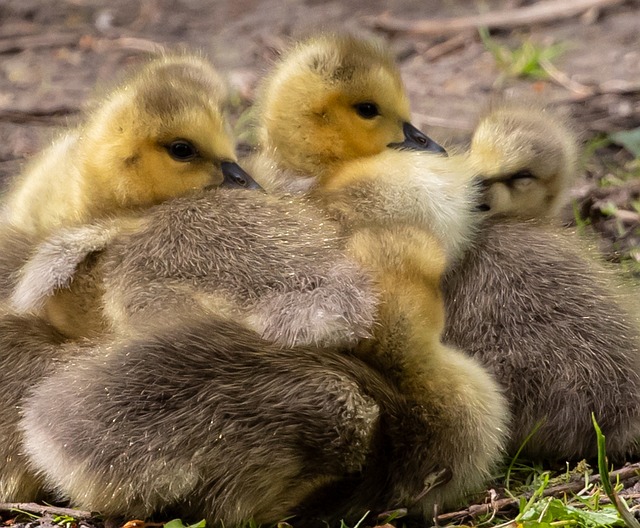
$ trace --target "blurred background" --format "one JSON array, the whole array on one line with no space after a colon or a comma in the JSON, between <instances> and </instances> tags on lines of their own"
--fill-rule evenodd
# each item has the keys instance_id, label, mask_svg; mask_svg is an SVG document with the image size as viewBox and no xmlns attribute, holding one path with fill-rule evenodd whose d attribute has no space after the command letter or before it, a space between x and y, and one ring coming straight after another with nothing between
<instances>
[{"instance_id":1,"label":"blurred background","mask_svg":"<svg viewBox=\"0 0 640 528\"><path fill-rule=\"evenodd\" d=\"M604 254L634 274L640 270L640 19L640 0L480 0L353 0L344 2L312 0L79 0L1 0L0 5L0 182L20 171L23 162L45 145L59 127L74 123L95 88L112 81L123 68L157 49L183 46L204 51L226 76L232 89L232 116L240 142L252 143L243 118L253 99L256 85L289 40L320 30L346 30L375 34L388 40L397 56L412 103L414 123L444 145L465 144L478 116L492 100L505 95L522 99L541 99L573 117L583 141L582 178L574 191L575 200L564 216L567 224L591 225L603 235L601 243Z\"/></svg>"}]
</instances>

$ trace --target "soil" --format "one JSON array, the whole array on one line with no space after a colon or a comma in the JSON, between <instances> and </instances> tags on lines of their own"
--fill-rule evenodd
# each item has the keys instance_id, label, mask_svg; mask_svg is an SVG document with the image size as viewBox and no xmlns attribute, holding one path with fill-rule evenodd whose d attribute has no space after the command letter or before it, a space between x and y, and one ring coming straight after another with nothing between
<instances>
[{"instance_id":1,"label":"soil","mask_svg":"<svg viewBox=\"0 0 640 528\"><path fill-rule=\"evenodd\" d=\"M235 93L234 120L252 103L256 84L290 40L318 30L346 30L377 33L388 39L396 53L412 104L414 124L446 146L467 141L479 113L495 98L503 96L542 99L561 111L572 115L586 145L593 151L584 161L583 176L574 191L577 211L603 235L603 251L610 260L640 260L639 216L640 182L640 164L631 153L605 140L597 150L597 139L609 133L640 128L640 0L607 2L607 7L541 23L491 31L494 43L515 50L527 41L543 47L561 43L564 52L553 60L552 78L536 80L506 76L475 30L451 32L443 21L441 33L425 35L375 28L392 16L411 21L472 15L482 11L524 8L535 2L516 0L490 0L476 3L466 0L352 0L348 2L313 0L177 0L61 0L53 3L42 0L1 0L0 5L0 184L19 172L27 159L44 147L59 128L75 122L94 90L116 78L121 70L159 47L201 49L227 77ZM573 221L573 210L567 212L567 222Z\"/></svg>"}]
</instances>

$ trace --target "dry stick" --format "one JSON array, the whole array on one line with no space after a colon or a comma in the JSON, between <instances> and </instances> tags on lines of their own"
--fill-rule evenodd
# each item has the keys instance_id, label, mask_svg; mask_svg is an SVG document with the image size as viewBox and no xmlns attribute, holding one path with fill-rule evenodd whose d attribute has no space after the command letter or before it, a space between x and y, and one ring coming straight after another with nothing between
<instances>
[{"instance_id":1,"label":"dry stick","mask_svg":"<svg viewBox=\"0 0 640 528\"><path fill-rule=\"evenodd\" d=\"M157 53L165 51L165 46L158 42L142 38L126 36L122 36L114 38L96 38L90 37L81 41L81 45L89 46L93 51L101 52L115 48L136 51L141 51L149 53Z\"/></svg>"},{"instance_id":2,"label":"dry stick","mask_svg":"<svg viewBox=\"0 0 640 528\"><path fill-rule=\"evenodd\" d=\"M547 59L540 59L540 65L549 76L551 79L571 92L575 93L578 97L586 97L593 96L596 92L596 87L584 85L572 79L565 73L557 68Z\"/></svg>"},{"instance_id":3,"label":"dry stick","mask_svg":"<svg viewBox=\"0 0 640 528\"><path fill-rule=\"evenodd\" d=\"M41 505L34 503L0 503L0 511L6 511L19 510L30 513L41 514L66 515L78 519L88 519L95 515L91 512L59 507Z\"/></svg>"},{"instance_id":4,"label":"dry stick","mask_svg":"<svg viewBox=\"0 0 640 528\"><path fill-rule=\"evenodd\" d=\"M74 107L62 105L47 109L41 108L34 108L27 110L0 110L0 122L22 123L35 122L50 122L54 118L75 114L80 111L80 107Z\"/></svg>"},{"instance_id":5,"label":"dry stick","mask_svg":"<svg viewBox=\"0 0 640 528\"><path fill-rule=\"evenodd\" d=\"M592 90L590 93L579 93L575 91L571 91L572 95L568 97L559 98L548 103L552 106L558 106L569 103L581 102L601 96L612 95L627 95L640 93L640 82L617 80L610 81L606 81L600 84L590 85L583 85Z\"/></svg>"},{"instance_id":6,"label":"dry stick","mask_svg":"<svg viewBox=\"0 0 640 528\"><path fill-rule=\"evenodd\" d=\"M565 0L544 0L531 5L516 9L494 11L470 16L413 21L404 20L386 15L368 20L369 24L377 29L393 32L402 32L425 35L439 35L473 29L481 27L506 29L538 23L551 22L564 18L570 18L592 8L600 8L621 4L626 0L573 0L569 3Z\"/></svg>"},{"instance_id":7,"label":"dry stick","mask_svg":"<svg viewBox=\"0 0 640 528\"><path fill-rule=\"evenodd\" d=\"M440 522L446 522L486 514L492 511L499 511L518 504L520 498L504 498L484 504L474 504L463 510L439 515L437 519ZM542 496L560 496L566 493L581 491L585 486L584 479L576 481L549 487L543 491ZM609 472L610 479L613 483L617 479L624 481L636 477L640 469L640 463L634 463L615 471ZM589 478L589 484L593 484L597 483L601 480L599 475L595 475ZM524 494L527 499L529 494Z\"/></svg>"},{"instance_id":8,"label":"dry stick","mask_svg":"<svg viewBox=\"0 0 640 528\"><path fill-rule=\"evenodd\" d=\"M547 59L541 59L539 63L551 79L568 90L575 94L577 99L581 100L600 95L613 94L631 94L640 91L640 82L632 82L621 80L612 80L606 81L600 84L585 85L572 79L565 73L557 68Z\"/></svg>"},{"instance_id":9,"label":"dry stick","mask_svg":"<svg viewBox=\"0 0 640 528\"><path fill-rule=\"evenodd\" d=\"M26 49L30 49L46 47L54 47L69 46L77 44L80 36L66 33L55 33L50 34L30 35L18 37L14 36L0 39L0 53L18 52Z\"/></svg>"},{"instance_id":10,"label":"dry stick","mask_svg":"<svg viewBox=\"0 0 640 528\"><path fill-rule=\"evenodd\" d=\"M34 48L75 46L82 43L86 36L81 36L76 34L60 33L53 33L55 34L32 35L5 37L0 37L0 54L5 53L12 53ZM161 43L133 36L121 36L114 38L89 38L98 43L93 45L102 46L108 48L117 48L148 52L159 52L164 50L164 46Z\"/></svg>"},{"instance_id":11,"label":"dry stick","mask_svg":"<svg viewBox=\"0 0 640 528\"><path fill-rule=\"evenodd\" d=\"M423 56L430 61L434 61L441 57L453 52L465 45L469 39L469 35L464 33L452 37L440 43L430 47L427 51L424 52Z\"/></svg>"}]
</instances>

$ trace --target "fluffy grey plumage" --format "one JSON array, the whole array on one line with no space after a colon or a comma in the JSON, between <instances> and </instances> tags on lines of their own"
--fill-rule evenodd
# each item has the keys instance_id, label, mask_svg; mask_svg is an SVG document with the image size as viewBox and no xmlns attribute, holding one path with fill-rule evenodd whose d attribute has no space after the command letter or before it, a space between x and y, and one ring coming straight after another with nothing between
<instances>
[{"instance_id":1,"label":"fluffy grey plumage","mask_svg":"<svg viewBox=\"0 0 640 528\"><path fill-rule=\"evenodd\" d=\"M175 459L172 451L149 463L147 452L155 452L154 436L122 440L105 427L125 427L106 419L104 428L92 423L86 428L98 437L78 438L75 427L54 443L68 446L67 452L43 447L45 438L60 431L60 414L120 412L131 418L146 401L140 394L155 390L150 380L163 379L169 371L180 381L164 393L179 402L185 387L199 387L204 371L202 355L213 354L208 376L215 381L210 390L227 386L227 372L215 373L234 357L238 369L258 353L280 359L277 383L263 373L260 384L246 371L229 383L261 388L233 395L247 402L247 409L262 408L258 397L269 398L277 408L311 400L319 410L341 404L344 394L359 398L359 386L331 390L333 397L326 396L303 370L308 362L297 349L281 349L277 354L254 334L240 328L246 323L271 341L287 345L293 343L349 343L370 331L377 302L369 276L343 253L348 241L338 235L338 227L307 202L246 192L218 191L161 204L133 220L118 235L105 234L105 248L97 263L103 277L105 311L117 327L137 332L152 321L175 328L175 336L152 337L110 348L107 364L96 359L82 360L43 386L34 398L26 426L31 455L47 476L79 505L109 513L145 515L191 496L191 511L206 511L211 518L235 523L252 515L265 522L277 520L314 491L296 511L326 519L334 514L360 516L365 509L408 506L421 515L428 515L434 503L451 503L484 482L500 451L506 417L501 396L484 369L459 353L438 344L439 329L425 341L410 339L414 328L402 324L404 309L399 300L390 310L398 342L375 353L391 359L377 362L365 351L360 356L383 372L396 361L404 374L424 352L424 367L410 377L430 380L426 386L398 379L395 370L382 391L357 359L343 356L349 378L362 369L366 389L381 409L385 424L374 448L353 446L360 458L358 464L344 460L358 458L341 445L351 445L354 435L371 436L367 424L352 422L351 414L331 408L337 423L318 418L337 447L315 457L332 456L342 469L331 474L331 478L350 481L349 501L328 507L321 497L336 490L324 475L293 473L282 476L271 457L260 458L262 439L250 434L237 442L238 453L212 451L212 459L198 458L209 452L209 436L196 436L192 429L207 432L212 414L206 396L198 396L191 416L167 414L160 408L145 418L155 425L168 422L176 451L188 443L193 451L183 466L167 467L179 477L170 482L150 478L166 472L161 461ZM92 227L69 231L51 244L66 248L49 277L63 277L82 245L82 232L92 233ZM136 390L118 402L116 410L96 387L110 387L111 380L133 379ZM438 255L422 252L427 267L443 268L440 244L428 236ZM200 490L201 475L238 475L238 483L223 480ZM427 481L454 473L453 479L436 491L421 497ZM306 412L287 421L285 427L309 435ZM74 387L68 398L52 402L48 394L54 384ZM176 314L210 321L198 327L174 327ZM336 362L336 352L326 348L304 352L321 362ZM120 470L107 471L130 441L142 450L143 456L132 446ZM281 459L294 468L307 448L293 447ZM216 314L242 323L231 332L214 324ZM40 270L39 257L51 264L51 246L45 246L28 268ZM389 237L391 256L380 255L391 268L401 248ZM225 422L233 429L248 419L239 411ZM42 293L36 277L25 276L25 285ZM445 189L467 188L463 183L442 181ZM256 459L244 474L234 464ZM297 386L295 395L280 393L279 386ZM397 209L383 200L382 205L393 220ZM135 422L132 426L141 436L149 429ZM83 467L105 468L95 477ZM388 187L367 186L375 195ZM405 189L403 196L416 203L411 190ZM405 224L397 231L402 235L413 231ZM469 212L461 207L457 214L466 219ZM42 417L51 415L51 426L43 423ZM128 361L142 355L146 358L135 364ZM251 484L247 490L239 486L243 479ZM418 386L421 397L406 388ZM463 194L457 203L471 203ZM362 473L347 470L364 465ZM70 474L68 464L80 465ZM120 385L108 393L120 394ZM101 449L94 453L97 438ZM439 300L433 310L442 310ZM262 414L269 423L269 411Z\"/></svg>"},{"instance_id":2,"label":"fluffy grey plumage","mask_svg":"<svg viewBox=\"0 0 640 528\"><path fill-rule=\"evenodd\" d=\"M6 303L11 296L14 289L19 279L19 270L28 260L31 253L37 244L38 240L37 238L24 233L7 225L2 225L0 228L0 303Z\"/></svg>"},{"instance_id":3,"label":"fluffy grey plumage","mask_svg":"<svg viewBox=\"0 0 640 528\"><path fill-rule=\"evenodd\" d=\"M35 500L39 495L41 484L33 472L28 469L27 461L21 446L21 435L18 425L20 417L20 404L23 397L32 385L46 375L66 351L60 347L64 337L44 321L36 317L21 317L3 312L0 316L0 371L3 375L0 385L0 469L0 502L18 502Z\"/></svg>"},{"instance_id":4,"label":"fluffy grey plumage","mask_svg":"<svg viewBox=\"0 0 640 528\"><path fill-rule=\"evenodd\" d=\"M117 331L132 330L150 320L165 317L169 320L177 313L210 313L241 320L260 333L265 339L287 345L314 344L346 344L368 335L374 318L377 299L369 276L352 261L348 260L341 248L344 244L337 227L314 206L303 201L244 191L217 190L163 204L151 209L138 219L128 219L118 235L114 237L112 224L105 225L104 251L88 272L102 276L102 282L93 290L99 297L104 284L104 314ZM26 269L14 298L23 311L33 308L74 270L79 255L96 250L95 226L62 232L41 247ZM76 274L70 295L55 311L74 312L77 301L91 296L91 280ZM46 275L37 271L47 268Z\"/></svg>"},{"instance_id":5,"label":"fluffy grey plumage","mask_svg":"<svg viewBox=\"0 0 640 528\"><path fill-rule=\"evenodd\" d=\"M275 522L300 509L295 506L306 498L306 511L321 512L322 517L361 515L365 510L393 507L397 483L417 495L425 484L414 469L427 454L400 435L386 436L389 428L414 434L421 428L427 443L430 432L380 374L356 358L334 350L290 349L270 345L236 323L208 317L199 321L183 322L128 341L97 347L93 352L74 359L34 390L26 405L24 422L26 448L38 470L77 506L97 510L104 514L146 517L168 507L184 517L198 516L232 525L252 517L259 523ZM320 500L324 486L339 485L339 481L352 483L342 501L328 503Z\"/></svg>"},{"instance_id":6,"label":"fluffy grey plumage","mask_svg":"<svg viewBox=\"0 0 640 528\"><path fill-rule=\"evenodd\" d=\"M596 441L590 415L593 411L607 439L608 455L619 459L634 446L640 435L640 341L636 311L629 309L624 299L625 293L616 284L612 273L585 256L586 251L571 234L533 222L516 222L498 218L485 223L465 257L447 276L444 285L447 313L446 341L466 351L489 368L505 389L512 410L511 451L516 450L538 422L544 422L523 451L530 457L562 460L596 456Z\"/></svg>"},{"instance_id":7,"label":"fluffy grey plumage","mask_svg":"<svg viewBox=\"0 0 640 528\"><path fill-rule=\"evenodd\" d=\"M133 225L138 225L134 217L122 217L116 220L63 229L31 249L30 257L15 274L14 287L10 297L10 307L20 314L37 313L70 339L99 337L109 328L103 314L102 302L103 286L99 255L117 235Z\"/></svg>"}]
</instances>

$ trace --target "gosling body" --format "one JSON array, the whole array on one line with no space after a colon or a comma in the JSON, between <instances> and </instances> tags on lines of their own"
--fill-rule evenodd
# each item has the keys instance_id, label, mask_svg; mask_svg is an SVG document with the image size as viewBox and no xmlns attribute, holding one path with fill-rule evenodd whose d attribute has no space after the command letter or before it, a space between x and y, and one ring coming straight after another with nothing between
<instances>
[{"instance_id":1,"label":"gosling body","mask_svg":"<svg viewBox=\"0 0 640 528\"><path fill-rule=\"evenodd\" d=\"M23 312L38 309L57 313L57 320L64 321L81 315L74 310L80 301L93 308L85 311L86 321L74 327L91 331L101 320L113 333L128 334L147 321L166 317L169 321L178 313L201 313L222 316L243 322L268 340L288 345L301 344L345 345L369 334L377 304L377 295L369 275L346 256L338 226L310 202L239 190L220 189L173 200L149 210L139 217L62 232L43 245L25 268L13 299ZM51 297L60 287L64 292L64 304ZM98 256L93 256L101 239L102 249Z\"/></svg>"},{"instance_id":2,"label":"gosling body","mask_svg":"<svg viewBox=\"0 0 640 528\"><path fill-rule=\"evenodd\" d=\"M414 409L382 374L356 358L337 350L276 347L235 322L208 317L181 321L160 329L147 327L134 338L105 344L78 356L37 386L26 402L24 416L25 446L33 464L60 495L71 499L73 506L102 511L105 515L144 518L169 510L183 518L235 524L252 519L260 523L274 523L293 515L297 525L315 520L312 510L323 519L360 517L366 510L383 511L398 499L387 481L401 459L403 467L411 467L404 438L387 435L387 430L414 424ZM326 490L350 482L344 503L323 501ZM414 492L418 493L425 485L421 481Z\"/></svg>"},{"instance_id":3,"label":"gosling body","mask_svg":"<svg viewBox=\"0 0 640 528\"><path fill-rule=\"evenodd\" d=\"M607 454L618 461L635 450L640 433L640 354L637 313L629 294L629 285L623 286L611 270L588 258L589 250L575 240L576 235L531 221L517 222L497 217L485 222L464 258L447 275L443 284L447 311L447 324L444 339L480 360L495 376L505 390L513 416L509 449L512 454L521 447L529 434L538 429L523 447L522 454L531 458L562 461L596 457L597 448L591 417L593 412L607 439Z\"/></svg>"},{"instance_id":4,"label":"gosling body","mask_svg":"<svg viewBox=\"0 0 640 528\"><path fill-rule=\"evenodd\" d=\"M501 454L508 414L498 387L480 365L457 350L439 343L443 327L443 306L439 281L448 263L458 258L472 234L474 194L471 169L463 157L449 158L431 155L443 150L426 136L411 137L408 103L397 68L388 55L373 61L359 46L368 45L348 40L333 48L327 39L295 47L264 84L259 100L262 157L270 158L277 183L286 180L282 188L305 192L340 223L348 237L347 248L351 256L373 274L381 297L372 339L357 344L354 353L383 371L391 373L394 385L415 404L417 419L407 430L394 430L391 435L404 436L410 456L397 462L414 461L391 485L401 503L426 520L431 518L434 505L452 506L467 493L483 485ZM344 148L355 140L367 139L365 148ZM425 482L432 480L433 490Z\"/></svg>"},{"instance_id":5,"label":"gosling body","mask_svg":"<svg viewBox=\"0 0 640 528\"><path fill-rule=\"evenodd\" d=\"M505 401L497 384L480 364L456 348L440 343L444 327L444 307L440 283L446 269L470 235L474 189L472 173L462 157L436 157L427 153L390 151L349 165L326 180L316 193L324 202L326 209L336 215L349 235L347 246L349 253L373 274L382 295L372 338L356 345L355 354L387 373L402 394L415 405L416 426L392 433L405 436L412 466L400 470L393 487L410 511L423 519L433 519L435 506L450 509L486 483L500 458L507 432L508 414ZM411 495L421 483L424 489L422 493Z\"/></svg>"}]
</instances>

